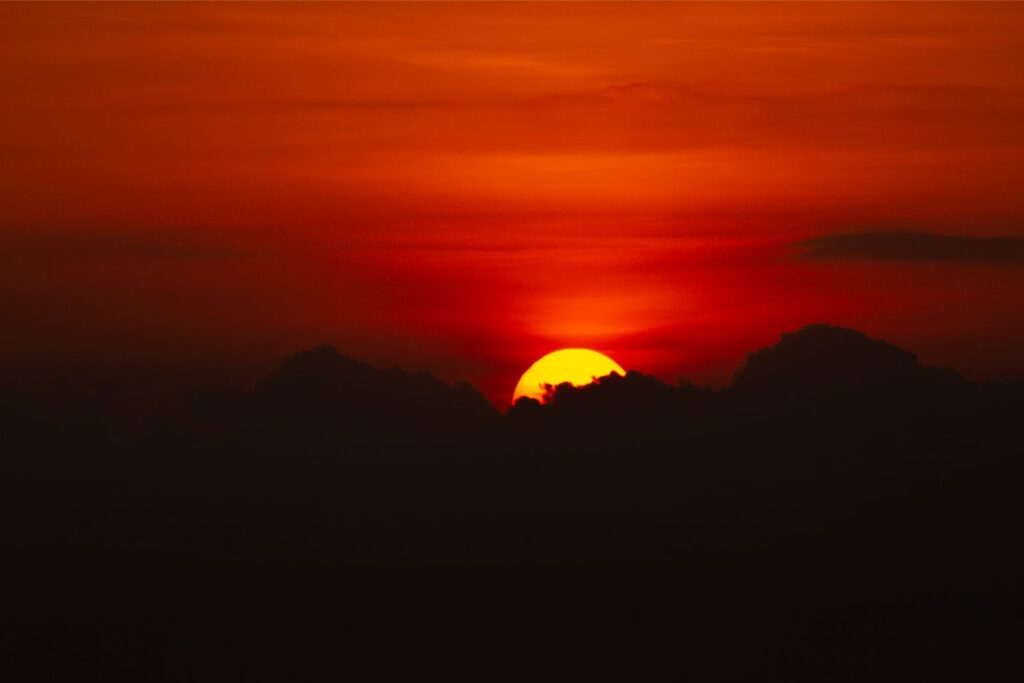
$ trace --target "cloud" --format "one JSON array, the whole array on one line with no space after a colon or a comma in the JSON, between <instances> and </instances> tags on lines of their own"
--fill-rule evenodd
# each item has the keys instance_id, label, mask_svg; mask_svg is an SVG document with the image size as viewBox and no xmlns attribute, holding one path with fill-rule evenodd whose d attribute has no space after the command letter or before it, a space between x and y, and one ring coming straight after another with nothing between
<instances>
[{"instance_id":1,"label":"cloud","mask_svg":"<svg viewBox=\"0 0 1024 683\"><path fill-rule=\"evenodd\" d=\"M811 260L878 260L887 261L983 263L1024 265L1024 239L1013 237L977 237L916 232L871 232L823 236L800 242L794 245L804 250L800 257Z\"/></svg>"},{"instance_id":2,"label":"cloud","mask_svg":"<svg viewBox=\"0 0 1024 683\"><path fill-rule=\"evenodd\" d=\"M246 428L261 441L283 439L290 444L310 444L342 446L356 444L435 446L439 444L465 444L495 434L500 415L486 399L467 384L450 386L427 373L407 373L398 369L382 370L339 353L332 346L320 346L288 357L279 370L264 378L253 393Z\"/></svg>"}]
</instances>

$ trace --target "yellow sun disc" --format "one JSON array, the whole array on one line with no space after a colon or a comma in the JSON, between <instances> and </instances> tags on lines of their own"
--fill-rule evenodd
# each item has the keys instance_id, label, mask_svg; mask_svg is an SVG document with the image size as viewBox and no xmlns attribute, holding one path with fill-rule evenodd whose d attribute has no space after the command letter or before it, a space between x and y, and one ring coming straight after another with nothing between
<instances>
[{"instance_id":1,"label":"yellow sun disc","mask_svg":"<svg viewBox=\"0 0 1024 683\"><path fill-rule=\"evenodd\" d=\"M588 385L597 378L613 373L625 375L623 368L609 357L596 351L580 348L570 348L555 351L544 356L531 365L522 376L514 391L513 402L522 397L529 397L543 401L546 390L545 385L555 386L566 382L576 386Z\"/></svg>"}]
</instances>

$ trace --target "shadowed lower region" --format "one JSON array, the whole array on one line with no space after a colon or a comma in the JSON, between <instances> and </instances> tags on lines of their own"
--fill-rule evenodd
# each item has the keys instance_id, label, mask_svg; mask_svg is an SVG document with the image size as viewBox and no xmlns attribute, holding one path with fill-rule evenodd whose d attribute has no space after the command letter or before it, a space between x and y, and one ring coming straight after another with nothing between
<instances>
[{"instance_id":1,"label":"shadowed lower region","mask_svg":"<svg viewBox=\"0 0 1024 683\"><path fill-rule=\"evenodd\" d=\"M1024 381L977 384L951 370L923 367L909 352L849 329L813 324L750 356L730 386L717 391L637 373L613 374L581 387L553 386L543 403L523 397L503 416L468 385L449 386L424 373L377 369L322 346L296 354L251 389L198 388L180 397L178 410L152 417L141 434L121 432L93 409L48 413L28 397L9 392L0 397L5 514L4 670L134 680L263 680L330 675L395 680L432 668L464 680L701 679L748 680L786 672L785 680L887 680L1007 670L1021 624L1022 529L1020 427L1024 418Z\"/></svg>"}]
</instances>

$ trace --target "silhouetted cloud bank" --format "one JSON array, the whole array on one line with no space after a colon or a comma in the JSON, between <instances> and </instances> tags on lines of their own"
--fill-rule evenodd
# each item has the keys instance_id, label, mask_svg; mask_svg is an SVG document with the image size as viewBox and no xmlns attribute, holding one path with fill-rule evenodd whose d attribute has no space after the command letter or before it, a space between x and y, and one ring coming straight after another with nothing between
<instances>
[{"instance_id":1,"label":"silhouetted cloud bank","mask_svg":"<svg viewBox=\"0 0 1024 683\"><path fill-rule=\"evenodd\" d=\"M824 236L797 243L803 258L814 260L871 260L925 262L958 262L1024 265L1024 239L1013 237L978 237L917 232L868 232Z\"/></svg>"},{"instance_id":2,"label":"silhouetted cloud bank","mask_svg":"<svg viewBox=\"0 0 1024 683\"><path fill-rule=\"evenodd\" d=\"M154 415L143 435L121 433L90 407L52 415L18 394L0 393L6 545L4 621L12 655L0 662L6 674L25 664L67 678L260 680L354 675L396 680L435 670L464 680L664 679L688 672L705 680L749 680L784 671L785 680L904 679L1014 663L1022 611L1020 531L1024 526L1020 425L1024 423L1024 381L977 384L950 370L925 367L909 352L849 329L813 324L750 356L730 387L717 391L631 372L582 387L556 386L545 404L524 398L503 417L469 386L450 386L426 374L377 369L323 346L293 355L251 390L209 386L188 393L178 413Z\"/></svg>"}]
</instances>

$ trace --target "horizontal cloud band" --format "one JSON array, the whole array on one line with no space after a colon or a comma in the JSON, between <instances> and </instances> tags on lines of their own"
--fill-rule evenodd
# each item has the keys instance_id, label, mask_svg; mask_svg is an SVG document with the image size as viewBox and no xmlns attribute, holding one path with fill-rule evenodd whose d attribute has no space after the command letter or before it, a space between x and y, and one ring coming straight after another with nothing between
<instances>
[{"instance_id":1,"label":"horizontal cloud band","mask_svg":"<svg viewBox=\"0 0 1024 683\"><path fill-rule=\"evenodd\" d=\"M923 262L964 262L1024 265L1024 239L1013 237L995 237L989 238L917 232L871 232L823 236L799 242L795 246L802 249L801 258L813 260L885 260Z\"/></svg>"}]
</instances>

